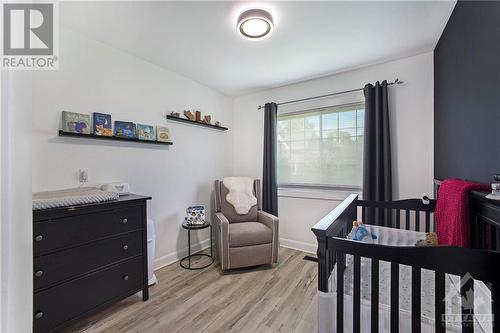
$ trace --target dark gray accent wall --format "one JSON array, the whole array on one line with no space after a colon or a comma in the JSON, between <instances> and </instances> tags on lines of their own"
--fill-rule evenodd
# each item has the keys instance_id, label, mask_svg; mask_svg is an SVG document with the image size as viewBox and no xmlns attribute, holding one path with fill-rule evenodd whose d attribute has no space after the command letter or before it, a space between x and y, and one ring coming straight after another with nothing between
<instances>
[{"instance_id":1,"label":"dark gray accent wall","mask_svg":"<svg viewBox=\"0 0 500 333\"><path fill-rule=\"evenodd\" d=\"M434 165L434 176L438 179L454 177L489 183L495 173L500 173L500 2L492 1L459 1L456 6L434 51Z\"/></svg>"}]
</instances>

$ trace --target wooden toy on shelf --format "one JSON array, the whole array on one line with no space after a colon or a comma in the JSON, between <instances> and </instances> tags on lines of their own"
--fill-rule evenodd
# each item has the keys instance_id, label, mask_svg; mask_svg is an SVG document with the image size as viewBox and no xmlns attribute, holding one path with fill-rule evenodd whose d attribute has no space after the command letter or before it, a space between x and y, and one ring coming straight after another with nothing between
<instances>
[{"instance_id":1,"label":"wooden toy on shelf","mask_svg":"<svg viewBox=\"0 0 500 333\"><path fill-rule=\"evenodd\" d=\"M190 120L195 121L195 115L189 110L184 110L184 114L186 117L187 118Z\"/></svg>"}]
</instances>

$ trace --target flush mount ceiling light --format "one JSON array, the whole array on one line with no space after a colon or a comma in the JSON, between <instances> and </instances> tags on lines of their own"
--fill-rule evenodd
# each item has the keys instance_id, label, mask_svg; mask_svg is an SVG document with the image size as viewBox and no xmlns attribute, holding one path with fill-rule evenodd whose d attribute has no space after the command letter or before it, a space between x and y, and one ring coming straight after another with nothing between
<instances>
[{"instance_id":1,"label":"flush mount ceiling light","mask_svg":"<svg viewBox=\"0 0 500 333\"><path fill-rule=\"evenodd\" d=\"M273 20L272 15L268 12L264 10L260 9L251 9L244 12L239 16L237 26L237 30L242 37L246 39L253 40L260 40L269 36L273 29Z\"/></svg>"}]
</instances>

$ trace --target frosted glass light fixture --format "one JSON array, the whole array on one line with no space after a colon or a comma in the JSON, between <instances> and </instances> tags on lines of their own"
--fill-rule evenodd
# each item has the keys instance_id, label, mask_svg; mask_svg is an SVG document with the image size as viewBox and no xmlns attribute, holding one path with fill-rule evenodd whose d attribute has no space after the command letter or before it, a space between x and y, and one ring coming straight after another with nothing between
<instances>
[{"instance_id":1,"label":"frosted glass light fixture","mask_svg":"<svg viewBox=\"0 0 500 333\"><path fill-rule=\"evenodd\" d=\"M237 30L242 37L246 39L253 40L259 40L263 39L267 37L272 33L274 25L272 15L268 12L264 10L260 9L251 9L244 12L239 16L237 26Z\"/></svg>"}]
</instances>

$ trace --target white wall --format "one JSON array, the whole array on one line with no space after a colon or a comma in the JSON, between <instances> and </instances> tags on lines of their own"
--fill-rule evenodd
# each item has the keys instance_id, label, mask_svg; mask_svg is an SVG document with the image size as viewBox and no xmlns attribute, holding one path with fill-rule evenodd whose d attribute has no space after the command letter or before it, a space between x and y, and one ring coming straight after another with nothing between
<instances>
[{"instance_id":1,"label":"white wall","mask_svg":"<svg viewBox=\"0 0 500 333\"><path fill-rule=\"evenodd\" d=\"M234 104L234 174L261 178L262 166L263 126L263 111L257 111L257 106L269 102L279 102L363 87L366 83L399 78L406 83L402 85L389 87L389 106L390 110L393 165L393 184L394 198L420 197L423 192L432 194L433 168L433 56L431 52L407 58L278 88L236 98ZM315 249L315 240L310 229L318 220L337 205L347 195L343 193L305 193L309 196L322 199L303 199L303 193L281 191L279 202L280 228L282 244L308 250Z\"/></svg>"},{"instance_id":2,"label":"white wall","mask_svg":"<svg viewBox=\"0 0 500 333\"><path fill-rule=\"evenodd\" d=\"M433 148L433 81L432 52L400 60L239 97L234 100L188 79L68 30L61 28L61 62L59 71L34 73L33 103L36 107L33 120L33 191L52 190L78 186L77 169L89 169L90 186L113 181L128 181L134 192L151 195L148 212L157 225L157 265L171 262L185 253L185 235L179 227L187 204L204 203L209 207L213 179L233 174L261 178L262 154L263 113L256 109L258 105L271 101L277 102L362 87L368 82L399 77L406 84L390 87L390 102L395 198L420 196L423 192L432 193ZM231 129L227 132L212 131L178 124L170 124L174 145L169 148L135 144L97 142L57 137L61 110L89 113L96 111L112 114L114 120L128 120L153 124L166 124L164 117L167 111L195 108L211 114ZM283 245L314 251L316 242L309 228L342 200L348 193L327 193L291 191L280 191L281 240ZM207 233L197 239L206 245Z\"/></svg>"},{"instance_id":3,"label":"white wall","mask_svg":"<svg viewBox=\"0 0 500 333\"><path fill-rule=\"evenodd\" d=\"M2 72L0 138L0 210L1 214L0 233L0 328L0 332L30 332L32 328L32 318L33 314L32 303L32 287L33 277L31 189L31 141L32 95L32 73L28 71L14 72Z\"/></svg>"},{"instance_id":4,"label":"white wall","mask_svg":"<svg viewBox=\"0 0 500 333\"><path fill-rule=\"evenodd\" d=\"M156 246L157 267L173 261L185 253L187 245L185 230L180 228L187 205L202 203L210 209L211 193L214 179L232 174L232 117L232 99L193 81L64 28L60 29L60 65L58 71L34 72L33 106L35 106L33 122L33 192L75 187L79 185L77 175L78 169L88 169L90 186L109 182L122 181L130 183L132 192L152 196L152 200L148 202L148 217L155 221L157 231ZM169 147L144 144L117 142L102 142L57 136L57 131L60 127L61 110L85 113L100 112L112 114L112 120L123 120L155 125L167 125L165 115L172 110L181 112L185 109L200 109L231 129L226 132L173 123L168 123L174 145ZM194 242L203 241L203 245L208 245L208 233L194 235Z\"/></svg>"}]
</instances>

